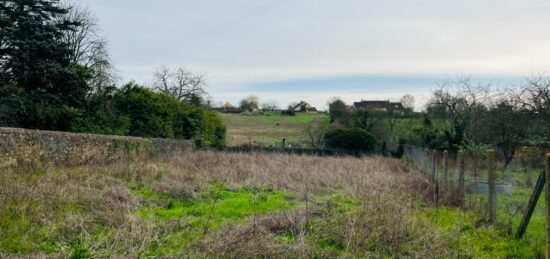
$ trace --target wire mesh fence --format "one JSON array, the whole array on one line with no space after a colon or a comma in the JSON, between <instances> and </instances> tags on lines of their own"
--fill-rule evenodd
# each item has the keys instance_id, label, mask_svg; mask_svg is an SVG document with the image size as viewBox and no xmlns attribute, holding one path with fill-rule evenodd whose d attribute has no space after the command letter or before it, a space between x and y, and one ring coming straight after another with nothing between
<instances>
[{"instance_id":1,"label":"wire mesh fence","mask_svg":"<svg viewBox=\"0 0 550 259\"><path fill-rule=\"evenodd\" d=\"M406 146L404 150L405 159L410 163L423 172L432 183L432 194L430 198L434 205L455 206L476 214L479 219L478 224L494 224L511 234L521 227L524 216L531 206L535 209L537 203L531 201L538 180L543 186L544 178L544 155L546 151L535 147L523 148L516 153L513 160L508 161L500 153L493 150L487 150L483 152L467 152L463 151L455 152L429 150L411 146ZM542 202L537 208L536 212L543 219L544 212Z\"/></svg>"}]
</instances>

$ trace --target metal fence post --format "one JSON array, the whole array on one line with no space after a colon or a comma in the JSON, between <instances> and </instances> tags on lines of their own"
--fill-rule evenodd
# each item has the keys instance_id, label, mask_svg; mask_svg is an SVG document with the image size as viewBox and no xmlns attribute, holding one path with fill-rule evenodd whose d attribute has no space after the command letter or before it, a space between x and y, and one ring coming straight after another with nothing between
<instances>
[{"instance_id":1,"label":"metal fence post","mask_svg":"<svg viewBox=\"0 0 550 259\"><path fill-rule=\"evenodd\" d=\"M516 239L522 238L526 231L529 223L531 219L533 213L536 208L538 201L546 183L545 169L543 169L537 180L537 182L534 189L530 199L526 210L519 227L516 233Z\"/></svg>"},{"instance_id":2,"label":"metal fence post","mask_svg":"<svg viewBox=\"0 0 550 259\"><path fill-rule=\"evenodd\" d=\"M459 183L459 196L460 200L461 208L464 208L465 204L465 177L464 173L465 167L464 150L460 150L458 153L458 163Z\"/></svg>"},{"instance_id":3,"label":"metal fence post","mask_svg":"<svg viewBox=\"0 0 550 259\"><path fill-rule=\"evenodd\" d=\"M488 222L492 223L496 223L496 179L495 164L496 152L492 149L487 150L487 162L488 176L489 198L488 202L489 216Z\"/></svg>"},{"instance_id":4,"label":"metal fence post","mask_svg":"<svg viewBox=\"0 0 550 259\"><path fill-rule=\"evenodd\" d=\"M545 157L545 166L546 184L545 182L546 187L545 200L545 218L546 240L546 258L550 258L550 153L547 153Z\"/></svg>"}]
</instances>

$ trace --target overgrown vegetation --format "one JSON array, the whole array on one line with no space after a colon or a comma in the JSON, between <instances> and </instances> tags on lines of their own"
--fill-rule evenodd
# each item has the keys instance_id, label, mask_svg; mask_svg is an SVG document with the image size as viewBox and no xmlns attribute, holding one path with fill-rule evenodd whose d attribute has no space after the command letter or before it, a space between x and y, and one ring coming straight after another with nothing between
<instances>
[{"instance_id":1,"label":"overgrown vegetation","mask_svg":"<svg viewBox=\"0 0 550 259\"><path fill-rule=\"evenodd\" d=\"M340 99L332 100L329 105L332 128L361 128L373 134L377 138L379 145L375 148L384 154L390 153L398 155L403 144L407 143L419 147L456 152L461 149L468 151L470 147L489 146L497 150L504 161L506 166L511 163L519 148L525 145L530 146L544 145L549 141L550 101L550 83L548 78L542 77L527 78L522 84L506 87L494 85L490 82L476 81L469 78L462 78L440 82L423 112L413 114L414 99L410 96L404 96L401 100L402 108L376 103L363 107L349 106Z\"/></svg>"},{"instance_id":2,"label":"overgrown vegetation","mask_svg":"<svg viewBox=\"0 0 550 259\"><path fill-rule=\"evenodd\" d=\"M516 153L522 145L538 145L548 141L549 102L550 85L547 79L541 78L535 78L527 79L524 84L507 88L494 86L490 83L476 82L468 78L461 78L455 81L447 81L440 83L427 108L427 114L422 126L415 129L419 134L424 135L423 139L414 139L411 143L419 146L454 151L482 145L489 145L497 150L505 163L505 167L509 165Z\"/></svg>"},{"instance_id":3,"label":"overgrown vegetation","mask_svg":"<svg viewBox=\"0 0 550 259\"><path fill-rule=\"evenodd\" d=\"M0 178L0 256L50 257L228 257L317 258L352 257L419 257L430 258L495 255L506 257L537 257L537 250L544 237L538 217L542 217L542 210L537 209L536 217L524 240L516 241L508 234L491 227L477 225L473 216L455 209L433 208L425 199L431 192L431 187L420 173L406 169L399 161L383 157L353 158L320 157L255 153L240 154L206 151L200 151L177 157L169 157L157 160L77 167L52 167L36 168L23 166L4 168Z\"/></svg>"}]
</instances>

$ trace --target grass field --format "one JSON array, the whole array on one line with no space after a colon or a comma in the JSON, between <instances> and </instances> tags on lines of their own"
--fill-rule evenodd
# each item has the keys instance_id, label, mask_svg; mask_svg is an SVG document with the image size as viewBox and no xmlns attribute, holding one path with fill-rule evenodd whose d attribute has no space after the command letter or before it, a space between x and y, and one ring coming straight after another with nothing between
<instances>
[{"instance_id":1,"label":"grass field","mask_svg":"<svg viewBox=\"0 0 550 259\"><path fill-rule=\"evenodd\" d=\"M228 145L231 146L246 144L251 144L278 147L282 146L282 139L286 138L287 143L297 146L305 147L309 146L309 138L306 131L309 124L315 120L321 120L328 125L329 119L328 115L323 113L311 114L298 114L295 116L284 116L277 112L267 113L255 115L227 114L221 114L227 129L227 135Z\"/></svg>"},{"instance_id":2,"label":"grass field","mask_svg":"<svg viewBox=\"0 0 550 259\"><path fill-rule=\"evenodd\" d=\"M541 256L544 240L543 210L539 207L524 239L516 240L499 226L477 225L477 215L451 208L431 206L427 198L431 193L429 182L419 172L409 169L399 160L379 157L349 158L301 156L284 154L249 153L243 154L206 151L200 151L179 156L145 161L123 162L105 166L57 167L37 167L25 166L2 168L0 179L0 257L27 258L59 257L63 258L156 257L180 258L184 257L215 258L220 257L323 258L346 257L457 258L531 258ZM512 203L527 198L530 192L526 189L498 199L500 204ZM499 215L503 222L512 212L502 205Z\"/></svg>"},{"instance_id":3,"label":"grass field","mask_svg":"<svg viewBox=\"0 0 550 259\"><path fill-rule=\"evenodd\" d=\"M284 116L277 112L251 115L231 114L220 114L227 128L227 142L228 146L232 146L248 144L270 147L281 147L283 138L285 138L287 144L291 144L294 147L303 147L307 148L311 146L307 129L313 121L322 121L317 126L326 127L329 123L329 115L324 113L310 114L301 113L294 116ZM397 139L401 138L408 139L412 133L412 129L421 125L423 118L405 118L397 120L394 131ZM382 120L377 123L373 132L381 142L387 138L387 133L386 121ZM398 142L394 140L394 144Z\"/></svg>"}]
</instances>

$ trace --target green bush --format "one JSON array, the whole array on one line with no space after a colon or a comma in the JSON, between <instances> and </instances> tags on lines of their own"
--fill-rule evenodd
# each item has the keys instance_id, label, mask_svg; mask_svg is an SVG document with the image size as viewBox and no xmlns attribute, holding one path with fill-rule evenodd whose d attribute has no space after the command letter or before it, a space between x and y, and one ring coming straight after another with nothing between
<instances>
[{"instance_id":1,"label":"green bush","mask_svg":"<svg viewBox=\"0 0 550 259\"><path fill-rule=\"evenodd\" d=\"M342 129L337 129L327 132L325 136L325 144L328 149L350 152L362 152L364 153L373 152L376 144L376 138L370 133L363 129L357 128L346 128Z\"/></svg>"},{"instance_id":2,"label":"green bush","mask_svg":"<svg viewBox=\"0 0 550 259\"><path fill-rule=\"evenodd\" d=\"M134 84L128 84L117 92L114 96L114 101L119 111L130 119L130 126L128 130L128 134L134 136L185 139L193 139L201 146L203 145L217 147L222 147L225 143L225 127L220 117L214 112L195 106L190 105L180 101L172 96L154 92L149 89L138 86Z\"/></svg>"},{"instance_id":3,"label":"green bush","mask_svg":"<svg viewBox=\"0 0 550 259\"><path fill-rule=\"evenodd\" d=\"M23 92L7 87L0 88L0 93L6 93L0 96L0 126L17 127L22 127L114 135L127 135L141 137L182 139L194 139L199 146L221 147L225 145L226 129L220 117L214 112L198 106L194 106L183 102L170 95L159 93L133 83L129 83L121 88L111 87L90 96L85 109L79 109L59 103L49 103L45 104L30 100ZM48 127L42 126L31 127L26 125L49 125ZM13 118L25 118L19 122Z\"/></svg>"},{"instance_id":4,"label":"green bush","mask_svg":"<svg viewBox=\"0 0 550 259\"><path fill-rule=\"evenodd\" d=\"M222 119L220 117L216 112L206 110L203 112L204 116L204 122L205 128L204 139L209 146L219 148L225 146L225 142L226 128L223 123Z\"/></svg>"},{"instance_id":5,"label":"green bush","mask_svg":"<svg viewBox=\"0 0 550 259\"><path fill-rule=\"evenodd\" d=\"M176 99L166 95L156 93L143 87L131 83L126 85L115 94L114 99L117 110L126 115L130 118L130 126L128 130L129 135L133 136L146 137L171 138L184 138L184 136L175 134L174 122L180 113L185 113L185 106Z\"/></svg>"}]
</instances>

